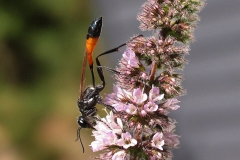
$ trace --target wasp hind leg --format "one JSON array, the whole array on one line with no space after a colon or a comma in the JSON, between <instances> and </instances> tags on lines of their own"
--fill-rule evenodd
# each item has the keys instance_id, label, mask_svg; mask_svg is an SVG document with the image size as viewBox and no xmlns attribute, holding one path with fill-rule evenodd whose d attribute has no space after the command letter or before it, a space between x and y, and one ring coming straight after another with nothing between
<instances>
[{"instance_id":1,"label":"wasp hind leg","mask_svg":"<svg viewBox=\"0 0 240 160\"><path fill-rule=\"evenodd\" d=\"M103 68L115 74L120 74L120 72L118 71L105 66L103 66L101 65L99 60L98 58L104 55L112 53L119 51L119 47L120 48L128 44L126 43L124 43L120 45L119 46L109 50L100 54L96 57L97 71L100 78L103 84L103 86L105 86L105 82L103 74L103 72L102 68ZM144 35L138 35L134 37L129 41L131 41L139 37L141 37Z\"/></svg>"}]
</instances>

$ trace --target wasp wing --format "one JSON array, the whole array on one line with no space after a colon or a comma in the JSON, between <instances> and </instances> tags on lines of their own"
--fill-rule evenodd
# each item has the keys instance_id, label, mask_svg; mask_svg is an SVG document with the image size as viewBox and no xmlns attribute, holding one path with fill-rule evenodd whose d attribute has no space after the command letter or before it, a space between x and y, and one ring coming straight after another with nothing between
<instances>
[{"instance_id":1,"label":"wasp wing","mask_svg":"<svg viewBox=\"0 0 240 160\"><path fill-rule=\"evenodd\" d=\"M79 95L80 93L79 98L82 99L83 89L84 89L85 75L87 60L87 51L85 51L84 54L84 56L82 64L82 68L80 82L80 84Z\"/></svg>"}]
</instances>

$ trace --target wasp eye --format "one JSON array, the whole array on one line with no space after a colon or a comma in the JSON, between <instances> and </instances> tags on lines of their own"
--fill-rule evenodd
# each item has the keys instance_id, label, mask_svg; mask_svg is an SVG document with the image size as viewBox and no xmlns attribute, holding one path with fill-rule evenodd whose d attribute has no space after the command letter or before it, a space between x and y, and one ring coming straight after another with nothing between
<instances>
[{"instance_id":1,"label":"wasp eye","mask_svg":"<svg viewBox=\"0 0 240 160\"><path fill-rule=\"evenodd\" d=\"M88 127L88 123L87 122L84 118L85 117L79 116L78 121L78 125L83 128L87 128Z\"/></svg>"}]
</instances>

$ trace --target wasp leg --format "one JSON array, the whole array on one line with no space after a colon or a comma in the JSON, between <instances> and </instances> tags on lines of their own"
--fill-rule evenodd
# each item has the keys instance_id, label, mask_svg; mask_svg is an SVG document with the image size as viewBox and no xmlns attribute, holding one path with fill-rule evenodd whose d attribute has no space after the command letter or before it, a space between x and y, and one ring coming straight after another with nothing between
<instances>
[{"instance_id":1,"label":"wasp leg","mask_svg":"<svg viewBox=\"0 0 240 160\"><path fill-rule=\"evenodd\" d=\"M116 109L110 105L106 104L101 101L98 102L98 103L104 106L110 110L114 112L112 113L117 113Z\"/></svg>"},{"instance_id":2,"label":"wasp leg","mask_svg":"<svg viewBox=\"0 0 240 160\"><path fill-rule=\"evenodd\" d=\"M104 77L102 68L104 68L109 71L116 74L120 74L121 73L117 71L108 67L102 66L101 65L100 60L99 62L99 57L101 57L101 56L115 52L117 52L119 49L120 48L128 44L126 43L124 43L120 45L119 46L109 50L100 54L96 57L97 71L100 78L102 82L102 85L100 85L96 87L96 91L100 91L99 92L105 87L105 79ZM114 108L114 107L111 106L106 104L101 101L98 101L98 103L103 105L109 109L116 113L117 112ZM130 40L130 41L134 39L142 36L143 35L138 35L136 36Z\"/></svg>"},{"instance_id":3,"label":"wasp leg","mask_svg":"<svg viewBox=\"0 0 240 160\"><path fill-rule=\"evenodd\" d=\"M99 68L103 68L108 71L114 74L120 74L120 72L111 68L110 68L106 66L96 66Z\"/></svg>"},{"instance_id":4,"label":"wasp leg","mask_svg":"<svg viewBox=\"0 0 240 160\"><path fill-rule=\"evenodd\" d=\"M101 79L103 88L105 87L105 78L104 77L102 68L98 67L101 66L100 62L98 58L103 55L115 52L119 50L119 48L120 48L126 45L126 43L123 44L115 48L102 53L96 57L97 71L100 78Z\"/></svg>"},{"instance_id":5,"label":"wasp leg","mask_svg":"<svg viewBox=\"0 0 240 160\"><path fill-rule=\"evenodd\" d=\"M102 82L103 88L105 87L105 80L103 75L103 71L102 68L104 68L113 73L119 74L119 72L113 69L107 67L101 66L100 62L98 58L104 55L119 51L119 47L120 48L126 45L128 43L124 43L120 45L119 46L109 50L100 54L96 57L97 71L100 78ZM144 35L138 35L134 37L129 41L131 41L136 38L141 37Z\"/></svg>"}]
</instances>

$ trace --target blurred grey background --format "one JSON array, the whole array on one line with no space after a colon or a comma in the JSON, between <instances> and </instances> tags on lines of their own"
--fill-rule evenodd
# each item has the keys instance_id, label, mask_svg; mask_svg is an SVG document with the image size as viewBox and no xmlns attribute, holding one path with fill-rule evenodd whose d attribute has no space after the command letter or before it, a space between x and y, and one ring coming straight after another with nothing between
<instances>
[{"instance_id":1,"label":"blurred grey background","mask_svg":"<svg viewBox=\"0 0 240 160\"><path fill-rule=\"evenodd\" d=\"M199 22L195 31L195 40L191 45L190 55L186 58L190 61L183 71L184 77L183 86L187 91L187 95L181 97L180 109L170 115L178 121L176 132L177 134L181 135L181 141L180 148L174 151L174 160L240 160L240 64L240 0L235 0L229 1L207 0L205 8L200 12L201 21ZM145 0L130 1L126 0L113 0L109 1L103 0L91 0L91 6L97 16L103 16L104 22L102 36L105 42L104 43L106 50L124 42L134 34L143 34L147 36L151 34L150 32L141 32L138 28L139 23L136 19L137 12L140 12L140 8ZM110 66L114 67L121 55L116 53L109 63ZM112 59L116 60L114 63Z\"/></svg>"}]
</instances>

